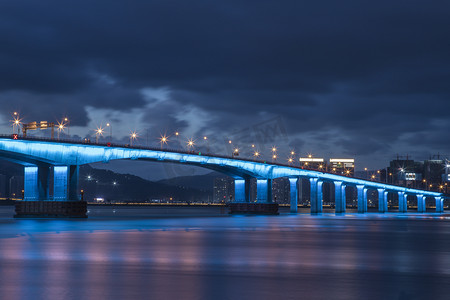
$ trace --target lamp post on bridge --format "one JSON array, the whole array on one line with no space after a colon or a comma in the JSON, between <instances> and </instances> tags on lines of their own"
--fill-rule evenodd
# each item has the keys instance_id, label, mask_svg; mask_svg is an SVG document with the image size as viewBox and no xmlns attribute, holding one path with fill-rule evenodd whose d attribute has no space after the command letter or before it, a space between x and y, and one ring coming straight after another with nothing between
<instances>
[{"instance_id":1,"label":"lamp post on bridge","mask_svg":"<svg viewBox=\"0 0 450 300\"><path fill-rule=\"evenodd\" d=\"M98 145L98 139L101 134L102 137L104 129L100 127L98 129L97 127L96 134L96 142Z\"/></svg>"},{"instance_id":2,"label":"lamp post on bridge","mask_svg":"<svg viewBox=\"0 0 450 300\"><path fill-rule=\"evenodd\" d=\"M205 142L206 140L207 146L207 153L211 152L210 151L210 149L209 140L207 136L204 136L203 138Z\"/></svg>"},{"instance_id":3,"label":"lamp post on bridge","mask_svg":"<svg viewBox=\"0 0 450 300\"><path fill-rule=\"evenodd\" d=\"M188 146L189 151L193 151L194 150L195 142L193 139L188 139L187 144L187 148Z\"/></svg>"},{"instance_id":4,"label":"lamp post on bridge","mask_svg":"<svg viewBox=\"0 0 450 300\"><path fill-rule=\"evenodd\" d=\"M131 131L130 138L130 146L133 146L133 141L137 139L138 136L136 132L134 130L132 133Z\"/></svg>"},{"instance_id":5,"label":"lamp post on bridge","mask_svg":"<svg viewBox=\"0 0 450 300\"><path fill-rule=\"evenodd\" d=\"M161 151L163 149L163 145L165 144L169 144L167 142L169 141L167 136L164 134L163 136L162 134L159 140L160 140Z\"/></svg>"},{"instance_id":6,"label":"lamp post on bridge","mask_svg":"<svg viewBox=\"0 0 450 300\"><path fill-rule=\"evenodd\" d=\"M14 134L15 127L17 127L17 134L20 134L20 128L21 120L18 112L14 112L13 114L12 127L12 133Z\"/></svg>"},{"instance_id":7,"label":"lamp post on bridge","mask_svg":"<svg viewBox=\"0 0 450 300\"><path fill-rule=\"evenodd\" d=\"M107 123L106 126L110 128L110 142L112 142L112 127L111 123Z\"/></svg>"},{"instance_id":8,"label":"lamp post on bridge","mask_svg":"<svg viewBox=\"0 0 450 300\"><path fill-rule=\"evenodd\" d=\"M67 134L69 137L70 139L70 119L69 121L68 117L64 117L63 122L64 126L67 126L67 132L68 130Z\"/></svg>"}]
</instances>

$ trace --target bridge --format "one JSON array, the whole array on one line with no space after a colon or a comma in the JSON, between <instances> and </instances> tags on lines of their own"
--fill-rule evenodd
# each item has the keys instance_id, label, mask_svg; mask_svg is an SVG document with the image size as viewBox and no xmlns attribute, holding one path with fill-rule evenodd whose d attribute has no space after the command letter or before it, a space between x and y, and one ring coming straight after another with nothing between
<instances>
[{"instance_id":1,"label":"bridge","mask_svg":"<svg viewBox=\"0 0 450 300\"><path fill-rule=\"evenodd\" d=\"M378 192L378 211L388 212L388 193L397 193L399 201L399 212L407 212L407 196L417 197L418 212L425 212L425 198L433 198L436 204L436 212L443 212L443 193L410 188L312 170L303 169L295 166L256 160L206 154L198 152L188 152L140 147L132 147L107 143L103 144L68 141L58 141L40 138L27 138L5 135L0 137L0 158L22 165L24 169L24 200L16 205L16 216L50 215L57 216L86 216L86 202L81 201L78 186L79 165L116 160L131 160L169 162L202 167L234 177L235 185L234 211L252 211L254 205L272 207L272 179L287 177L290 183L290 212L297 212L298 182L302 177L310 181L310 191L311 213L321 213L323 208L323 183L335 184L335 213L343 213L346 209L346 186L352 186L357 188L357 208L359 213L367 213L368 201L368 190L373 189ZM257 198L255 204L250 198L250 182L251 178L256 178Z\"/></svg>"}]
</instances>

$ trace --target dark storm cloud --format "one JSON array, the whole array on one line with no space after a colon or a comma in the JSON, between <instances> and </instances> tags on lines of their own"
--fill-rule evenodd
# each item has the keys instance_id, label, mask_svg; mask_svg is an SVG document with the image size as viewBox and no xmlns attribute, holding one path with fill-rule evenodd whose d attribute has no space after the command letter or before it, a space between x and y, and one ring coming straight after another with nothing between
<instances>
[{"instance_id":1,"label":"dark storm cloud","mask_svg":"<svg viewBox=\"0 0 450 300\"><path fill-rule=\"evenodd\" d=\"M176 113L191 107L211 115L208 124L199 124L198 132L207 131L225 136L229 132L277 115L283 118L292 142L301 140L301 146L314 148L325 141L342 148L343 152L364 155L380 152L400 152L422 140L421 147L449 152L450 140L438 138L446 132L443 128L450 106L450 42L449 3L444 1L230 1L160 1L112 1L1 1L0 6L0 102L6 107L23 106L32 114L42 117L50 111L57 115L69 112L82 125L88 123L86 107L104 108L122 111L138 108L145 110L143 121L148 128L168 130L189 125ZM170 100L149 106L140 89L164 87L170 90Z\"/></svg>"}]
</instances>

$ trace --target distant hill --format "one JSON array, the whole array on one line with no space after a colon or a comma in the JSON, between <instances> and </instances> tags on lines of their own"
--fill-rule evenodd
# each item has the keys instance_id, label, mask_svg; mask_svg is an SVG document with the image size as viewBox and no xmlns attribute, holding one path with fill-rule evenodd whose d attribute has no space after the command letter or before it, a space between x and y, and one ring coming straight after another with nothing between
<instances>
[{"instance_id":1,"label":"distant hill","mask_svg":"<svg viewBox=\"0 0 450 300\"><path fill-rule=\"evenodd\" d=\"M172 185L161 182L155 182L149 181L137 176L129 174L119 174L109 170L99 169L95 169L87 165L80 167L80 189L84 189L84 194L85 200L89 200L100 197L108 201L125 201L136 202L154 200L152 199L164 200L181 201L188 201L192 202L201 201L209 201L212 197L212 192L195 188L179 185Z\"/></svg>"},{"instance_id":2,"label":"distant hill","mask_svg":"<svg viewBox=\"0 0 450 300\"><path fill-rule=\"evenodd\" d=\"M211 193L213 192L214 182L215 178L224 177L224 175L220 173L216 172L212 172L204 175L188 176L182 176L168 179L164 179L156 182L161 184L179 187L191 188L205 192Z\"/></svg>"}]
</instances>

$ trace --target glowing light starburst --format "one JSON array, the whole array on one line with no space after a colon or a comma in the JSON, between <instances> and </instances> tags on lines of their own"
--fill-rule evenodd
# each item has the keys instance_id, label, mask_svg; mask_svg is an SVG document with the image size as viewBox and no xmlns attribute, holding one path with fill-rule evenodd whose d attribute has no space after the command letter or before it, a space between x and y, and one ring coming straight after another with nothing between
<instances>
[{"instance_id":1,"label":"glowing light starburst","mask_svg":"<svg viewBox=\"0 0 450 300\"><path fill-rule=\"evenodd\" d=\"M99 127L96 129L95 130L96 135L99 135L103 136L104 128L100 127Z\"/></svg>"},{"instance_id":2,"label":"glowing light starburst","mask_svg":"<svg viewBox=\"0 0 450 300\"><path fill-rule=\"evenodd\" d=\"M168 137L168 135L167 137L165 133L164 135L161 135L161 137L159 139L161 145L161 149L165 143L167 145L169 140Z\"/></svg>"},{"instance_id":3,"label":"glowing light starburst","mask_svg":"<svg viewBox=\"0 0 450 300\"><path fill-rule=\"evenodd\" d=\"M11 125L13 128L13 134L15 129L17 126L18 132L19 130L19 129L22 123L22 119L20 118L19 113L15 112L13 114L13 119L11 121L12 124Z\"/></svg>"},{"instance_id":4,"label":"glowing light starburst","mask_svg":"<svg viewBox=\"0 0 450 300\"><path fill-rule=\"evenodd\" d=\"M131 147L133 145L133 141L136 140L137 140L138 136L137 132L136 131L132 131L130 134L130 143Z\"/></svg>"},{"instance_id":5,"label":"glowing light starburst","mask_svg":"<svg viewBox=\"0 0 450 300\"><path fill-rule=\"evenodd\" d=\"M194 139L189 139L187 142L188 149L189 148L194 148L195 144L195 143Z\"/></svg>"}]
</instances>

